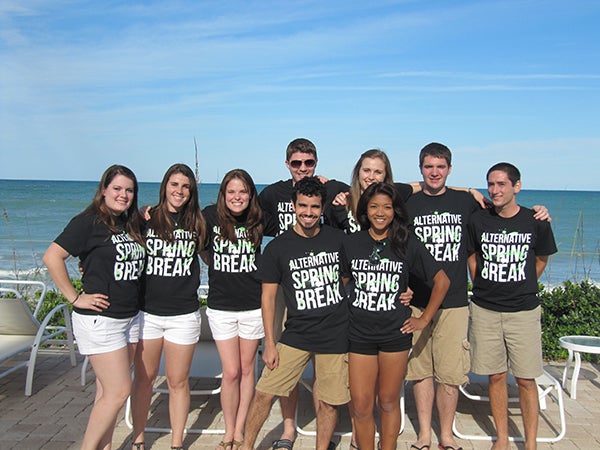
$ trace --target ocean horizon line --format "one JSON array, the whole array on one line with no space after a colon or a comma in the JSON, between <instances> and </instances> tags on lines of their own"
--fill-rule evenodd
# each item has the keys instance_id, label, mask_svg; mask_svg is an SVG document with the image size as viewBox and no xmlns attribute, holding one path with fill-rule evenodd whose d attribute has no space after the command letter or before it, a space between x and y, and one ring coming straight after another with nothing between
<instances>
[{"instance_id":1,"label":"ocean horizon line","mask_svg":"<svg viewBox=\"0 0 600 450\"><path fill-rule=\"evenodd\" d=\"M0 178L0 181L13 181L36 182L49 182L72 183L98 183L98 180L83 180L49 179L33 179L11 178ZM595 193L600 192L600 190L584 189L570 189L568 188L558 189L523 188L522 191L535 192L586 192ZM156 184L160 184L162 180L154 181L147 181L138 179L138 183ZM205 185L219 186L221 182L204 182L201 180L198 185L206 184ZM482 187L472 186L471 188L483 192L487 191L487 187ZM266 186L272 183L256 183L257 186Z\"/></svg>"},{"instance_id":2,"label":"ocean horizon line","mask_svg":"<svg viewBox=\"0 0 600 450\"><path fill-rule=\"evenodd\" d=\"M50 242L58 235L71 218L84 209L90 202L97 185L97 181L74 180L11 180L1 179L0 184L1 193L0 208L3 218L0 222L0 270L18 269L28 271L39 267L42 256ZM542 280L554 283L569 279L588 277L600 283L600 211L597 207L600 202L600 191L589 191L524 189L519 193L518 201L522 206L543 205L547 207L552 218L552 227L557 245L558 251L550 260ZM158 195L160 182L140 182L139 206L154 204ZM202 183L198 193L201 206L214 204L217 200L220 183ZM257 188L260 192L266 185L257 184Z\"/></svg>"}]
</instances>

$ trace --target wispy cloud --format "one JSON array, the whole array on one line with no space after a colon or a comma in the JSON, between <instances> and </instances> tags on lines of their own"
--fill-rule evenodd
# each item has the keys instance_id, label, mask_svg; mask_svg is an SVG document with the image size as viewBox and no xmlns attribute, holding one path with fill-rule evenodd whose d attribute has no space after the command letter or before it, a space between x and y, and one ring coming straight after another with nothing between
<instances>
[{"instance_id":1,"label":"wispy cloud","mask_svg":"<svg viewBox=\"0 0 600 450\"><path fill-rule=\"evenodd\" d=\"M94 151L94 162L115 160L127 154L154 176L171 156L161 150L197 134L200 145L220 149L205 160L207 170L228 169L236 150L250 141L264 152L265 167L250 168L264 182L280 171L281 149L292 138L302 134L328 144L334 163L331 167L346 177L354 155L364 147L414 148L433 138L463 143L525 141L587 135L597 129L592 118L598 117L600 62L593 58L600 33L589 24L600 4L587 0L576 0L576 6L558 1L472 0L422 2L415 0L381 0L369 2L307 0L286 2L272 0L105 2L88 0L5 0L0 3L0 148L18 148L7 165L2 151L3 166L26 167L38 150L34 142L44 142L46 152L76 157L81 142ZM40 164L41 169L61 174L51 159Z\"/></svg>"},{"instance_id":2,"label":"wispy cloud","mask_svg":"<svg viewBox=\"0 0 600 450\"><path fill-rule=\"evenodd\" d=\"M596 80L600 79L600 74L585 74L553 73L509 74L479 73L465 72L430 71L404 71L406 72L388 73L383 73L378 76L382 78L420 78L424 77L429 78L459 79L470 80L565 80L583 80L587 79Z\"/></svg>"}]
</instances>

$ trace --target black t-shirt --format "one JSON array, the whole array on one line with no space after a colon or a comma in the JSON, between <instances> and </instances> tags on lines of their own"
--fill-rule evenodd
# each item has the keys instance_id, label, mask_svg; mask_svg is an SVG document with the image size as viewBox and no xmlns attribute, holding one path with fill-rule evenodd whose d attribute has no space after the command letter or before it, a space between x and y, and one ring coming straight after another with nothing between
<instances>
[{"instance_id":1,"label":"black t-shirt","mask_svg":"<svg viewBox=\"0 0 600 450\"><path fill-rule=\"evenodd\" d=\"M394 183L394 186L400 195L403 201L406 202L413 194L413 189L411 185L410 184L402 183Z\"/></svg>"},{"instance_id":2,"label":"black t-shirt","mask_svg":"<svg viewBox=\"0 0 600 450\"><path fill-rule=\"evenodd\" d=\"M112 233L109 228L94 215L90 214L80 214L73 218L54 242L64 249L71 255L79 257L83 271L82 281L85 293L107 295L110 306L105 310L100 312L74 307L76 312L86 315L101 315L113 318L129 318L135 316L139 310L140 280L144 267L145 255L145 248L133 240L124 230L125 223L123 217L116 217L117 225L122 232L116 234Z\"/></svg>"},{"instance_id":3,"label":"black t-shirt","mask_svg":"<svg viewBox=\"0 0 600 450\"><path fill-rule=\"evenodd\" d=\"M264 232L264 236L276 236L292 227L296 223L296 218L291 199L293 188L292 179L284 181L281 180L268 186L262 190L259 196L259 202L263 211L265 227ZM324 203L326 205L323 212L325 219L329 216L327 211L331 202L339 192L347 192L349 188L347 184L334 180L329 180L325 185L327 196Z\"/></svg>"},{"instance_id":4,"label":"black t-shirt","mask_svg":"<svg viewBox=\"0 0 600 450\"><path fill-rule=\"evenodd\" d=\"M326 223L336 228L344 230L348 234L354 233L361 230L360 225L350 210L346 206L332 205L335 195L333 197L329 198L327 207L324 214ZM411 184L399 183L394 183L394 186L402 198L405 202L411 197L413 190ZM339 191L341 192L348 192L347 191Z\"/></svg>"},{"instance_id":5,"label":"black t-shirt","mask_svg":"<svg viewBox=\"0 0 600 450\"><path fill-rule=\"evenodd\" d=\"M393 251L387 239L378 244L370 235L367 229L345 236L344 248L351 277L351 281L348 289L350 312L349 339L353 341L372 342L384 342L392 340L402 335L400 329L405 321L411 316L410 308L401 304L399 295L408 288L409 273L421 278L431 285L433 278L440 268L422 244L410 233L406 253L402 259ZM373 264L369 261L376 248L379 244L380 262Z\"/></svg>"},{"instance_id":6,"label":"black t-shirt","mask_svg":"<svg viewBox=\"0 0 600 450\"><path fill-rule=\"evenodd\" d=\"M179 223L179 215L173 213L171 216L175 223L174 238L173 242L159 238L153 226L152 218L147 225L145 232L145 237L147 253L147 260L143 286L144 290L141 309L151 314L162 316L171 316L191 313L199 309L199 304L197 292L200 280L200 269L198 257L198 238L195 232L183 229Z\"/></svg>"},{"instance_id":7,"label":"black t-shirt","mask_svg":"<svg viewBox=\"0 0 600 450\"><path fill-rule=\"evenodd\" d=\"M469 225L469 254L475 252L477 261L475 278L473 282L473 294L472 301L480 307L501 312L513 312L535 309L539 304L538 293L538 281L536 271L536 256L548 256L557 251L552 230L548 222L534 219L534 211L521 206L519 212L511 218L500 217L493 208L476 212L472 215Z\"/></svg>"},{"instance_id":8,"label":"black t-shirt","mask_svg":"<svg viewBox=\"0 0 600 450\"><path fill-rule=\"evenodd\" d=\"M420 192L410 197L406 204L413 230L418 239L423 243L444 270L451 281L450 287L440 308L450 308L463 307L468 304L467 293L467 257L468 225L471 214L480 209L478 204L469 193L451 189L447 189L442 195L430 196ZM409 284L414 293L411 303L422 308L426 307L431 294L431 289L417 278L411 277Z\"/></svg>"},{"instance_id":9,"label":"black t-shirt","mask_svg":"<svg viewBox=\"0 0 600 450\"><path fill-rule=\"evenodd\" d=\"M300 237L292 228L268 243L259 266L259 273L263 283L276 283L281 285L288 313L285 327L280 342L295 348L313 352L334 354L345 353L348 345L347 332L348 310L342 280L341 268L346 266L342 250L344 233L327 226L322 226L319 233L311 238Z\"/></svg>"},{"instance_id":10,"label":"black t-shirt","mask_svg":"<svg viewBox=\"0 0 600 450\"><path fill-rule=\"evenodd\" d=\"M207 223L208 239L206 248L209 252L209 283L208 306L213 309L232 311L244 311L257 309L261 308L261 284L257 276L257 259L260 254L260 248L255 248L249 240L245 224L245 217L241 217L239 222L235 224L235 230L237 242L233 243L221 236L216 214L217 210L216 205L210 205L204 209L203 213Z\"/></svg>"}]
</instances>

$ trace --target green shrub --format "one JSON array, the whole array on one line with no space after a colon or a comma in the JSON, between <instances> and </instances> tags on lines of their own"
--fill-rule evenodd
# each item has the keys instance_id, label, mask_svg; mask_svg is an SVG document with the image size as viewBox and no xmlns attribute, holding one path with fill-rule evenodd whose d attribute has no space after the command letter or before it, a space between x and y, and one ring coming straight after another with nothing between
<instances>
[{"instance_id":1,"label":"green shrub","mask_svg":"<svg viewBox=\"0 0 600 450\"><path fill-rule=\"evenodd\" d=\"M63 303L67 303L71 313L74 307L67 301L60 291L49 289L46 294L43 304L38 317L41 321L56 305ZM64 326L64 316L61 314L57 314L51 319L50 325ZM198 299L201 307L207 306L207 292L201 292ZM79 293L83 288L81 279L70 279L74 287Z\"/></svg>"},{"instance_id":2,"label":"green shrub","mask_svg":"<svg viewBox=\"0 0 600 450\"><path fill-rule=\"evenodd\" d=\"M587 280L577 283L566 281L562 285L549 290L540 285L540 299L542 306L542 342L544 359L549 360L565 359L568 355L567 350L560 347L558 339L562 336L573 335L583 335L600 336L600 288ZM40 316L42 318L59 303L66 303L65 299L60 292L48 290ZM582 359L589 361L596 362L600 361L599 355L582 353ZM63 314L55 315L52 325L64 325ZM81 279L71 280L77 292L82 289ZM201 293L199 300L202 307L206 304L206 293Z\"/></svg>"},{"instance_id":3,"label":"green shrub","mask_svg":"<svg viewBox=\"0 0 600 450\"><path fill-rule=\"evenodd\" d=\"M65 303L68 305L70 312L72 312L73 307L57 289L57 291L49 289L46 294L45 298L39 313L38 318L41 322L46 315L55 307L60 304ZM58 313L54 315L49 324L53 326L65 326L63 313ZM79 293L82 289L82 283L80 279L71 279L72 284Z\"/></svg>"},{"instance_id":4,"label":"green shrub","mask_svg":"<svg viewBox=\"0 0 600 450\"><path fill-rule=\"evenodd\" d=\"M561 286L556 287L551 290L545 289L541 290L539 296L542 306L542 337L543 355L546 360L566 359L569 353L560 346L558 341L561 336L574 335L581 335L600 336L600 288L587 280L579 283L567 281ZM582 353L582 359L598 363L598 355Z\"/></svg>"}]
</instances>

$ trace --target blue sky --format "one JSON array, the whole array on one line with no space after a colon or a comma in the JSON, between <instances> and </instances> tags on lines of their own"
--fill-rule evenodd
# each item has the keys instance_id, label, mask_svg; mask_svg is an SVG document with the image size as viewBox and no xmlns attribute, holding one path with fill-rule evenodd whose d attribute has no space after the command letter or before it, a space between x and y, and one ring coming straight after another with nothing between
<instances>
[{"instance_id":1,"label":"blue sky","mask_svg":"<svg viewBox=\"0 0 600 450\"><path fill-rule=\"evenodd\" d=\"M297 136L312 139L319 151L318 173L347 182L358 155L369 148L381 148L389 154L397 181L419 180L418 151L430 141L443 142L453 150L454 164L450 185L485 186L485 170L498 161L511 161L522 170L524 188L600 190L600 33L597 22L600 6L597 0L379 1L323 0L289 1L129 1L1 0L0 11L0 178L97 180L107 166L116 162L131 167L141 181L159 181L169 164L182 161L194 167L194 137L198 143L200 175L203 182L218 182L229 169L239 167L247 169L259 184L289 177L284 165L286 144Z\"/></svg>"}]
</instances>

